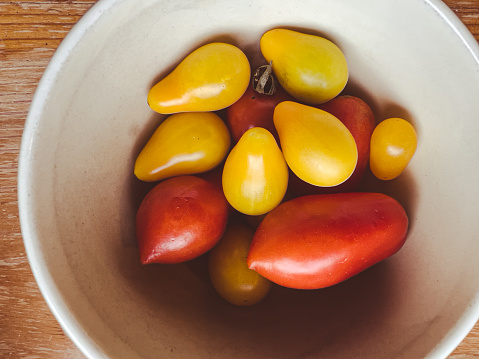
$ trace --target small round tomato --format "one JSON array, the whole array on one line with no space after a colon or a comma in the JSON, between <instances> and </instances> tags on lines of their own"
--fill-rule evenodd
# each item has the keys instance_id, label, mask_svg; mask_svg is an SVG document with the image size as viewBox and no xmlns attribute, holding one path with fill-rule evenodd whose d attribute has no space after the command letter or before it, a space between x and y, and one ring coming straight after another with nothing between
<instances>
[{"instance_id":1,"label":"small round tomato","mask_svg":"<svg viewBox=\"0 0 479 359\"><path fill-rule=\"evenodd\" d=\"M233 304L240 306L246 306L258 303L269 293L272 283L254 271L248 268L246 262L250 244L254 234L253 230L249 226L236 222L229 224L221 240L211 251L209 255L209 272L211 281L215 289L224 299Z\"/></svg>"},{"instance_id":2,"label":"small round tomato","mask_svg":"<svg viewBox=\"0 0 479 359\"><path fill-rule=\"evenodd\" d=\"M415 129L410 123L403 119L399 118L389 118L378 124L374 130L371 138L370 153L370 167L372 172L378 179L385 180L390 180L396 178L402 173L412 158L417 148L417 137Z\"/></svg>"}]
</instances>

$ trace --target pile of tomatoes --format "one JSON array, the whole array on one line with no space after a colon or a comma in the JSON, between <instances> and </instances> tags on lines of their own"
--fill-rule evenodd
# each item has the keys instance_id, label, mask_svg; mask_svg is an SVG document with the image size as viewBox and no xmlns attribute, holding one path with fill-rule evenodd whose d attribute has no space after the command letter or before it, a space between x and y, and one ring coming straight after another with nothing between
<instances>
[{"instance_id":1,"label":"pile of tomatoes","mask_svg":"<svg viewBox=\"0 0 479 359\"><path fill-rule=\"evenodd\" d=\"M186 57L173 71L154 86L148 94L148 104L155 111L169 116L161 123L137 158L133 172L142 181L159 182L144 198L137 213L136 224L141 263L179 263L191 260L208 252L210 277L213 285L221 296L235 305L252 305L266 296L273 283L292 288L315 289L337 284L396 253L407 239L408 215L396 200L384 194L355 192L369 162L373 174L384 181L399 177L416 150L417 140L413 126L401 118L386 119L377 125L372 110L364 101L356 97L341 95L349 76L346 58L337 45L322 37L284 29L273 29L261 36L260 47L266 63L251 76L250 64L245 54L237 47L227 43L210 43L199 48Z\"/></svg>"}]
</instances>

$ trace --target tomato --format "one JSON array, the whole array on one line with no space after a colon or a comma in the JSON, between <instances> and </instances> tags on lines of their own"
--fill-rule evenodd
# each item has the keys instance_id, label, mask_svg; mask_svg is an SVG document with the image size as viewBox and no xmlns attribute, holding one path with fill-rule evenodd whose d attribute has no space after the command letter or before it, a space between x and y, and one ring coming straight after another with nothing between
<instances>
[{"instance_id":1,"label":"tomato","mask_svg":"<svg viewBox=\"0 0 479 359\"><path fill-rule=\"evenodd\" d=\"M376 125L376 121L372 110L368 104L360 98L353 96L340 96L319 106L319 108L331 114L336 117L349 129L355 140L358 152L358 161L354 172L348 180L350 188L354 188L360 180L368 164L370 151L370 142L372 133ZM344 183L345 186L340 185L338 189L342 190L347 187L348 183Z\"/></svg>"},{"instance_id":2,"label":"tomato","mask_svg":"<svg viewBox=\"0 0 479 359\"><path fill-rule=\"evenodd\" d=\"M317 36L284 29L274 29L267 32L261 37L260 44L261 52L268 62L272 61L273 71L281 85L287 92L300 102L311 105L323 103L337 96L344 88L348 80L349 72L345 56L338 46L324 38Z\"/></svg>"},{"instance_id":3,"label":"tomato","mask_svg":"<svg viewBox=\"0 0 479 359\"><path fill-rule=\"evenodd\" d=\"M355 169L358 157L358 152L354 138L351 133L341 121L332 115L322 110L290 101L284 101L277 106L274 113L274 123L278 132L285 159L290 169L300 178L304 181L317 186L336 186L349 178Z\"/></svg>"},{"instance_id":4,"label":"tomato","mask_svg":"<svg viewBox=\"0 0 479 359\"><path fill-rule=\"evenodd\" d=\"M272 286L272 283L247 267L246 260L252 238L254 233L252 229L242 223L234 222L229 224L221 240L210 252L208 261L210 278L213 285L216 290L224 299L233 304L240 306L244 306L256 304L264 298L269 292Z\"/></svg>"},{"instance_id":5,"label":"tomato","mask_svg":"<svg viewBox=\"0 0 479 359\"><path fill-rule=\"evenodd\" d=\"M260 215L269 211L278 205L286 193L288 181L288 169L282 153L271 133L265 129L257 127L246 131L227 157L224 167L222 180L224 193L231 206L240 212L249 215Z\"/></svg>"},{"instance_id":6,"label":"tomato","mask_svg":"<svg viewBox=\"0 0 479 359\"><path fill-rule=\"evenodd\" d=\"M232 45L224 43L210 43L195 50L189 55L168 75L156 84L148 93L148 104L154 111L164 114L169 114L178 112L215 111L225 108L235 102L243 95L250 81L250 67L248 59L240 49Z\"/></svg>"},{"instance_id":7,"label":"tomato","mask_svg":"<svg viewBox=\"0 0 479 359\"><path fill-rule=\"evenodd\" d=\"M369 161L371 136L376 124L374 113L367 103L358 97L347 95L337 97L317 107L338 118L349 130L354 138L358 152L358 159L356 167L353 173L345 182L333 187L319 187L310 185L299 179L293 175L290 176L290 187L292 192L296 195L349 192L356 191L362 178Z\"/></svg>"},{"instance_id":8,"label":"tomato","mask_svg":"<svg viewBox=\"0 0 479 359\"><path fill-rule=\"evenodd\" d=\"M402 173L412 158L417 148L417 136L414 128L410 123L403 119L399 118L389 118L378 124L373 133L371 139L370 167L372 172L378 179L385 180L390 180L395 178Z\"/></svg>"},{"instance_id":9,"label":"tomato","mask_svg":"<svg viewBox=\"0 0 479 359\"><path fill-rule=\"evenodd\" d=\"M208 251L219 241L225 230L229 212L229 206L220 187L211 182L195 176L179 176L162 181L151 190L144 198L138 210L136 218L136 230L141 262L143 264L156 263L178 263L187 261L197 257Z\"/></svg>"},{"instance_id":10,"label":"tomato","mask_svg":"<svg viewBox=\"0 0 479 359\"><path fill-rule=\"evenodd\" d=\"M273 122L273 115L276 105L283 101L294 99L279 86L276 87L276 92L272 95L267 95L256 92L251 84L244 94L237 102L230 106L227 110L226 122L230 131L234 142L237 142L246 131L254 127L261 127L267 129L275 138L279 144L279 138Z\"/></svg>"},{"instance_id":11,"label":"tomato","mask_svg":"<svg viewBox=\"0 0 479 359\"><path fill-rule=\"evenodd\" d=\"M273 282L286 287L301 289L316 289L331 286L349 278L396 253L405 243L408 226L408 218L404 209L396 200L384 194L376 193L356 193L331 194L303 196L283 203L270 212L261 223L253 238L247 260L248 267Z\"/></svg>"},{"instance_id":12,"label":"tomato","mask_svg":"<svg viewBox=\"0 0 479 359\"><path fill-rule=\"evenodd\" d=\"M181 113L172 115L162 122L143 149L136 160L134 171L135 175L141 180L151 182L174 176L200 173L211 170L220 164L226 156L230 147L230 136L227 127L220 117L210 112L194 112L190 113Z\"/></svg>"}]
</instances>

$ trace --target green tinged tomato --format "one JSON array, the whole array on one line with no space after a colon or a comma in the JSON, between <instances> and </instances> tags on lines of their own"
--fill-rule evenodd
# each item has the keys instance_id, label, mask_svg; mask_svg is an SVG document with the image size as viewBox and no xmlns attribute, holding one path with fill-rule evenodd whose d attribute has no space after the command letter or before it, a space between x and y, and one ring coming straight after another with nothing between
<instances>
[{"instance_id":1,"label":"green tinged tomato","mask_svg":"<svg viewBox=\"0 0 479 359\"><path fill-rule=\"evenodd\" d=\"M268 62L272 61L273 71L283 88L292 96L305 104L316 105L326 102L338 95L343 89L347 83L349 74L346 59L339 47L327 39L317 36L284 29L274 29L265 33L260 40L261 52Z\"/></svg>"}]
</instances>

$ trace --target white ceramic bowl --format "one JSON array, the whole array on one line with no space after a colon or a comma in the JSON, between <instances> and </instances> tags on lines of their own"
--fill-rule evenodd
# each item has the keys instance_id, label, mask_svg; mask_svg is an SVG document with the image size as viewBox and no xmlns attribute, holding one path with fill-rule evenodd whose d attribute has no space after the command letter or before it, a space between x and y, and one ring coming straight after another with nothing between
<instances>
[{"instance_id":1,"label":"white ceramic bowl","mask_svg":"<svg viewBox=\"0 0 479 359\"><path fill-rule=\"evenodd\" d=\"M203 0L101 0L82 18L60 46L38 86L25 127L19 167L19 201L22 230L29 261L41 291L59 322L87 357L124 359L149 358L415 358L444 358L458 345L479 318L479 245L478 234L479 176L479 51L477 42L450 10L439 0L320 0ZM215 40L237 44L257 63L259 50L258 39L267 29L284 26L319 33L339 44L349 61L351 78L346 91L360 96L372 105L378 120L391 116L403 116L414 124L419 134L419 146L410 167L400 178L381 187L404 203L412 222L408 242L396 256L339 285L319 291L297 291L276 287L264 302L251 308L237 308L221 300L210 287L202 260L176 266L140 266L134 235L134 215L139 201L149 186L140 184L132 174L134 159L161 117L153 113L146 104L146 92L184 56L200 45Z\"/></svg>"}]
</instances>

